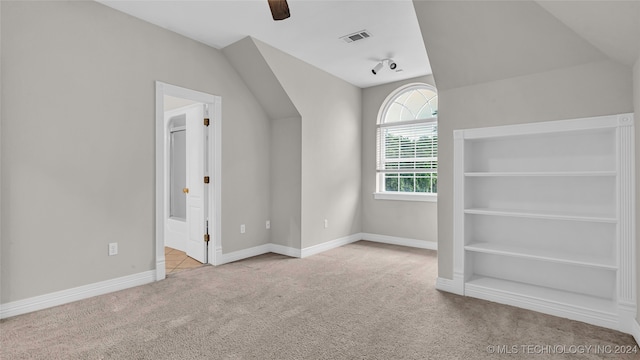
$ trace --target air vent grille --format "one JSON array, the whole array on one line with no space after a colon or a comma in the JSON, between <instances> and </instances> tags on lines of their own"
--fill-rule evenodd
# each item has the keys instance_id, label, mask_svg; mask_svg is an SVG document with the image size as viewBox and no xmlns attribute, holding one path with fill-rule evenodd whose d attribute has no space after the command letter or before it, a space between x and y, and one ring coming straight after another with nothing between
<instances>
[{"instance_id":1,"label":"air vent grille","mask_svg":"<svg viewBox=\"0 0 640 360\"><path fill-rule=\"evenodd\" d=\"M351 43L357 41L363 40L368 38L371 37L371 33L366 30L362 30L357 32L340 37L340 39L346 42L347 43Z\"/></svg>"}]
</instances>

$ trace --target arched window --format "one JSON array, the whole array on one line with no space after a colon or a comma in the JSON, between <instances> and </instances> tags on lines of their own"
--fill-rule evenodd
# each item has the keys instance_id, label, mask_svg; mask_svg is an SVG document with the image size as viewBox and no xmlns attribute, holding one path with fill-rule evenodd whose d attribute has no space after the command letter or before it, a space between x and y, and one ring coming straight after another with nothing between
<instances>
[{"instance_id":1,"label":"arched window","mask_svg":"<svg viewBox=\"0 0 640 360\"><path fill-rule=\"evenodd\" d=\"M438 109L436 88L426 84L411 84L397 90L389 96L381 109L377 129L377 158L378 194L437 194L437 115Z\"/></svg>"}]
</instances>

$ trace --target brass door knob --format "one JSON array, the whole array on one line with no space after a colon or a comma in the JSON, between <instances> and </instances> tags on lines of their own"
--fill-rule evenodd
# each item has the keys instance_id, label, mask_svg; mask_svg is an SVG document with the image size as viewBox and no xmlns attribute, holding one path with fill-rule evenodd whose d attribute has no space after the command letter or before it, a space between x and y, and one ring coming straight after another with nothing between
<instances>
[{"instance_id":1,"label":"brass door knob","mask_svg":"<svg viewBox=\"0 0 640 360\"><path fill-rule=\"evenodd\" d=\"M183 193L188 194L189 193L189 189L187 188L183 188Z\"/></svg>"}]
</instances>

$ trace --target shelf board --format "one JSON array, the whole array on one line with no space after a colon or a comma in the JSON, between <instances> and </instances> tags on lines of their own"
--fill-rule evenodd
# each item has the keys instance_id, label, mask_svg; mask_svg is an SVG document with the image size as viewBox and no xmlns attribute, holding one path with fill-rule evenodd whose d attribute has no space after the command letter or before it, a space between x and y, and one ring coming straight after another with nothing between
<instances>
[{"instance_id":1,"label":"shelf board","mask_svg":"<svg viewBox=\"0 0 640 360\"><path fill-rule=\"evenodd\" d=\"M543 177L614 177L618 174L614 171L566 171L554 172L556 171L548 172L543 171L539 172L466 172L463 174L467 177L532 177L536 176Z\"/></svg>"},{"instance_id":2,"label":"shelf board","mask_svg":"<svg viewBox=\"0 0 640 360\"><path fill-rule=\"evenodd\" d=\"M560 290L539 286L517 282L494 278L474 275L471 280L465 283L465 291L486 293L487 292L498 292L510 296L522 297L555 304L605 313L612 314L616 314L616 304L614 300Z\"/></svg>"},{"instance_id":3,"label":"shelf board","mask_svg":"<svg viewBox=\"0 0 640 360\"><path fill-rule=\"evenodd\" d=\"M614 217L598 216L589 216L579 215L572 213L566 213L543 211L517 210L511 209L500 209L478 208L471 208L463 210L465 214L514 217L541 219L576 221L594 222L617 223L617 219Z\"/></svg>"},{"instance_id":4,"label":"shelf board","mask_svg":"<svg viewBox=\"0 0 640 360\"><path fill-rule=\"evenodd\" d=\"M607 270L617 270L618 268L612 259L602 259L601 257L570 254L559 254L556 252L548 250L524 248L524 247L485 242L475 242L465 246L465 250L475 252L514 257L535 260L565 264L582 266L602 269Z\"/></svg>"}]
</instances>

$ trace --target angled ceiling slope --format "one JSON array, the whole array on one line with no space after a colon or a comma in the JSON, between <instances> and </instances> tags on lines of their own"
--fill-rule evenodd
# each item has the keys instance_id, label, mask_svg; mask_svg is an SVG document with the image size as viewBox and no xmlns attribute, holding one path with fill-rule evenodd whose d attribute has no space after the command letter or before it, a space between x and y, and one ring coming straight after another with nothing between
<instances>
[{"instance_id":1,"label":"angled ceiling slope","mask_svg":"<svg viewBox=\"0 0 640 360\"><path fill-rule=\"evenodd\" d=\"M611 1L535 1L542 7L578 34L584 38L614 60L631 67L640 55L640 1L636 0L628 1Z\"/></svg>"},{"instance_id":2,"label":"angled ceiling slope","mask_svg":"<svg viewBox=\"0 0 640 360\"><path fill-rule=\"evenodd\" d=\"M423 1L415 0L414 5L439 90L443 90L538 73L609 59L606 55L533 1Z\"/></svg>"},{"instance_id":3,"label":"angled ceiling slope","mask_svg":"<svg viewBox=\"0 0 640 360\"><path fill-rule=\"evenodd\" d=\"M224 48L223 52L233 66L247 85L267 114L270 119L281 119L301 116L298 111L274 74L251 37L245 37L245 38Z\"/></svg>"}]
</instances>

